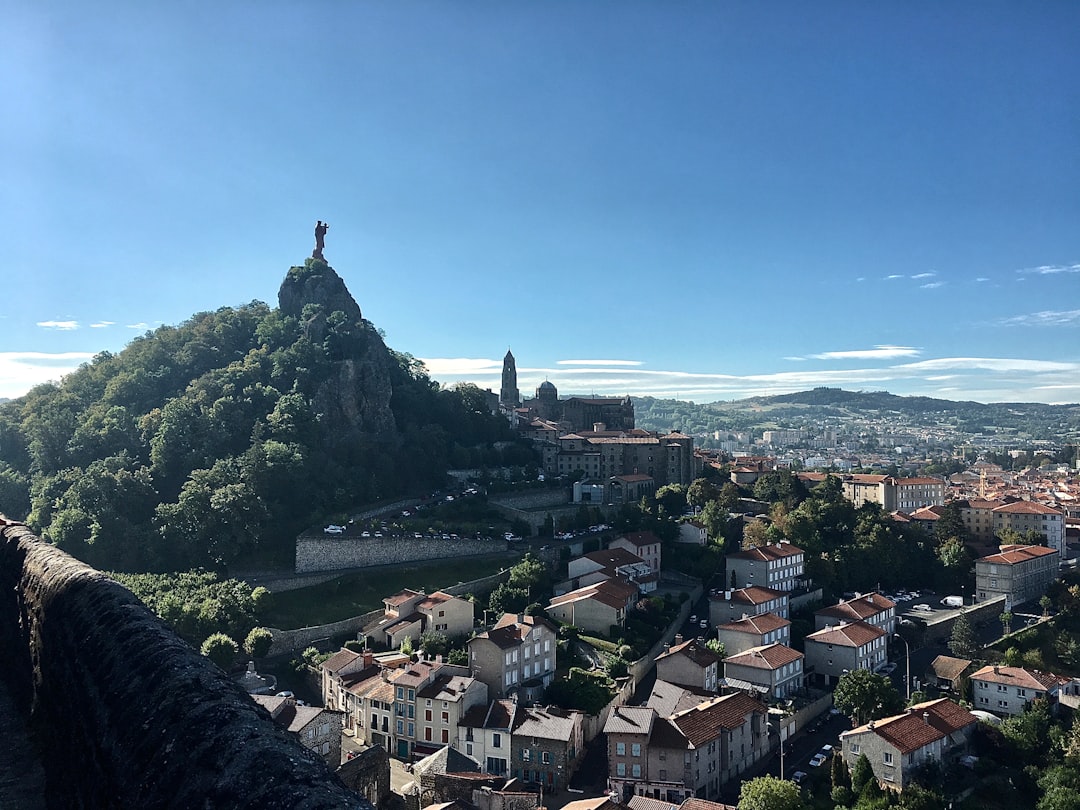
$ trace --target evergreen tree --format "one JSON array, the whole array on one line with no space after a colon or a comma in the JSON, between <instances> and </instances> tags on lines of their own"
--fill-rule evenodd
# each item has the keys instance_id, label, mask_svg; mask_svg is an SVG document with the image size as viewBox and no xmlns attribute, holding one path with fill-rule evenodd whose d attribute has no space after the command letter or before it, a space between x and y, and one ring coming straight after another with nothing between
<instances>
[{"instance_id":1,"label":"evergreen tree","mask_svg":"<svg viewBox=\"0 0 1080 810\"><path fill-rule=\"evenodd\" d=\"M948 646L951 653L958 657L968 659L973 658L980 646L978 642L973 628L966 614L962 611L955 620L951 637Z\"/></svg>"},{"instance_id":2,"label":"evergreen tree","mask_svg":"<svg viewBox=\"0 0 1080 810\"><path fill-rule=\"evenodd\" d=\"M854 793L861 795L868 782L875 780L871 763L865 754L861 754L857 760L854 767L851 772L851 786Z\"/></svg>"}]
</instances>

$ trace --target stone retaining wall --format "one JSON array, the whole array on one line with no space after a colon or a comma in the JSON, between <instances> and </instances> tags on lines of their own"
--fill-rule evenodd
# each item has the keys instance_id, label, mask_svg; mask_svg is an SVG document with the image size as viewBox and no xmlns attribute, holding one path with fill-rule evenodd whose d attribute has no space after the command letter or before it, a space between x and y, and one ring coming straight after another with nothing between
<instances>
[{"instance_id":1,"label":"stone retaining wall","mask_svg":"<svg viewBox=\"0 0 1080 810\"><path fill-rule=\"evenodd\" d=\"M345 789L320 756L304 747L222 671L174 634L126 588L32 535L25 527L0 520L0 674L15 706L22 714L44 769L44 804L51 808L282 808L373 808L369 802Z\"/></svg>"},{"instance_id":2,"label":"stone retaining wall","mask_svg":"<svg viewBox=\"0 0 1080 810\"><path fill-rule=\"evenodd\" d=\"M328 624L291 630L268 628L273 636L273 640L268 656L289 655L304 650L314 642L321 639L345 635L355 636L360 629L382 617L384 613L383 607L364 614Z\"/></svg>"},{"instance_id":3,"label":"stone retaining wall","mask_svg":"<svg viewBox=\"0 0 1080 810\"><path fill-rule=\"evenodd\" d=\"M406 563L428 560L487 555L507 550L507 541L500 539L483 540L472 538L462 538L458 540L438 540L397 537L390 538L318 537L301 535L296 542L295 570L297 574Z\"/></svg>"}]
</instances>

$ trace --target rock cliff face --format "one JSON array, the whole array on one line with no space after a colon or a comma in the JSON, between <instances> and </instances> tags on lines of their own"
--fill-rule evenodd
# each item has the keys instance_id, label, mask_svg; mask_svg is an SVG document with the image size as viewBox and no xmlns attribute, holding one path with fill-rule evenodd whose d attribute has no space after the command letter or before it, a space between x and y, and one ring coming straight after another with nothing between
<instances>
[{"instance_id":1,"label":"rock cliff face","mask_svg":"<svg viewBox=\"0 0 1080 810\"><path fill-rule=\"evenodd\" d=\"M278 299L282 313L299 319L309 340L327 347L335 367L314 395L314 403L330 433L344 439L396 444L399 438L390 404L392 393L389 352L378 332L362 316L360 308L335 270L323 261L309 257L302 267L291 267L279 290Z\"/></svg>"}]
</instances>

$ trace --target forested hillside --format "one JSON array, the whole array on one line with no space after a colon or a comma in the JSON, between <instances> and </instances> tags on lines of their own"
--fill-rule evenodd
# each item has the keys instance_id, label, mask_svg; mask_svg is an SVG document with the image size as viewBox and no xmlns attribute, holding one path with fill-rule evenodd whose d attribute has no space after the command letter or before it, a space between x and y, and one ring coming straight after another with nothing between
<instances>
[{"instance_id":1,"label":"forested hillside","mask_svg":"<svg viewBox=\"0 0 1080 810\"><path fill-rule=\"evenodd\" d=\"M362 503L441 483L447 467L502 462L493 443L512 438L505 420L489 415L483 393L469 385L442 390L411 355L389 350L328 264L309 258L303 267L292 267L282 285L278 310L260 302L198 314L178 326L164 326L137 339L117 355L105 352L58 384L47 384L0 406L0 512L26 520L34 530L75 556L101 568L128 571L166 571L244 561L289 560L294 534L314 521Z\"/></svg>"}]
</instances>

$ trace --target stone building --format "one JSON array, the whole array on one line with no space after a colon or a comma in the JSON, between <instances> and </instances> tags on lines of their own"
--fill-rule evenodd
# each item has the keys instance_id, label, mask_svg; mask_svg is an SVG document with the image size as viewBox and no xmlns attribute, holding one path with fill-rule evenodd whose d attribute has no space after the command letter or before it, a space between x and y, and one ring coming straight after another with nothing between
<instances>
[{"instance_id":1,"label":"stone building","mask_svg":"<svg viewBox=\"0 0 1080 810\"><path fill-rule=\"evenodd\" d=\"M728 590L712 595L709 603L711 624L717 626L751 616L755 616L766 613L772 613L784 619L789 617L789 595L785 592L761 586L751 586L734 590Z\"/></svg>"},{"instance_id":2,"label":"stone building","mask_svg":"<svg viewBox=\"0 0 1080 810\"><path fill-rule=\"evenodd\" d=\"M945 762L966 750L977 721L975 716L948 699L943 698L910 707L905 713L871 722L859 727L841 733L841 755L850 771L862 755L866 755L880 786L901 791L909 784L914 773L929 761Z\"/></svg>"},{"instance_id":3,"label":"stone building","mask_svg":"<svg viewBox=\"0 0 1080 810\"><path fill-rule=\"evenodd\" d=\"M1070 679L1055 674L1015 667L990 665L978 670L970 676L973 704L975 708L1007 716L1020 714L1034 699L1043 698L1053 701L1063 688L1071 683Z\"/></svg>"},{"instance_id":4,"label":"stone building","mask_svg":"<svg viewBox=\"0 0 1080 810\"><path fill-rule=\"evenodd\" d=\"M717 693L721 657L706 646L703 640L693 639L682 641L680 636L676 636L675 645L656 657L657 679L671 683Z\"/></svg>"},{"instance_id":5,"label":"stone building","mask_svg":"<svg viewBox=\"0 0 1080 810\"><path fill-rule=\"evenodd\" d=\"M773 613L765 613L754 616L749 616L717 626L717 638L724 646L726 655L735 655L750 649L776 643L790 646L790 635L791 622Z\"/></svg>"},{"instance_id":6,"label":"stone building","mask_svg":"<svg viewBox=\"0 0 1080 810\"><path fill-rule=\"evenodd\" d=\"M388 754L382 746L376 745L354 754L350 754L346 762L340 764L335 773L347 787L364 797L376 807L380 807L391 798L390 766Z\"/></svg>"},{"instance_id":7,"label":"stone building","mask_svg":"<svg viewBox=\"0 0 1080 810\"><path fill-rule=\"evenodd\" d=\"M1011 610L1014 606L1039 599L1059 576L1059 551L1043 546L1012 546L1002 546L999 553L980 558L975 563L976 585L976 601L981 602L996 598L1002 594L1006 597L1006 609Z\"/></svg>"},{"instance_id":8,"label":"stone building","mask_svg":"<svg viewBox=\"0 0 1080 810\"><path fill-rule=\"evenodd\" d=\"M564 790L578 767L584 753L583 742L583 713L552 707L526 707L518 710L511 734L511 775L531 784L542 785L546 792L556 792Z\"/></svg>"},{"instance_id":9,"label":"stone building","mask_svg":"<svg viewBox=\"0 0 1080 810\"><path fill-rule=\"evenodd\" d=\"M556 667L556 632L554 626L543 617L520 614L504 614L492 629L468 640L469 664L475 678L487 684L490 698L500 698L523 689L532 689L538 693L551 684Z\"/></svg>"},{"instance_id":10,"label":"stone building","mask_svg":"<svg viewBox=\"0 0 1080 810\"><path fill-rule=\"evenodd\" d=\"M860 621L823 628L805 637L804 644L807 669L819 683L826 684L835 683L844 672L860 669L873 670L887 661L887 633L879 627Z\"/></svg>"},{"instance_id":11,"label":"stone building","mask_svg":"<svg viewBox=\"0 0 1080 810\"><path fill-rule=\"evenodd\" d=\"M1065 548L1065 526L1063 511L1034 501L1021 500L999 506L993 510L993 524L995 536L1008 529L1024 534L1032 531L1043 535L1046 539L1046 545L1063 556Z\"/></svg>"},{"instance_id":12,"label":"stone building","mask_svg":"<svg viewBox=\"0 0 1080 810\"><path fill-rule=\"evenodd\" d=\"M513 411L520 406L520 395L517 383L516 361L509 348L503 360L499 401L499 405L506 411Z\"/></svg>"},{"instance_id":13,"label":"stone building","mask_svg":"<svg viewBox=\"0 0 1080 810\"><path fill-rule=\"evenodd\" d=\"M325 708L299 705L294 698L281 696L251 695L255 702L268 711L275 723L296 736L303 746L321 755L331 768L337 768L341 760L341 734L343 713Z\"/></svg>"}]
</instances>

